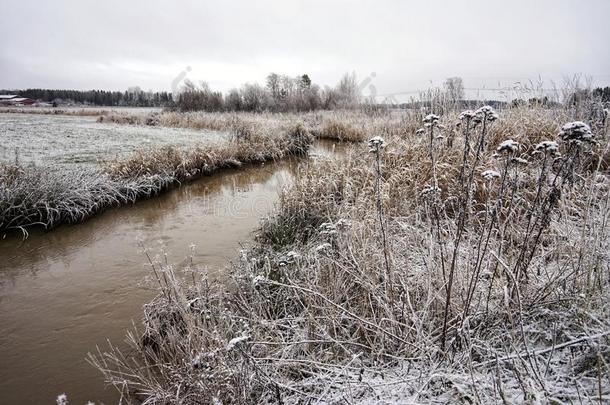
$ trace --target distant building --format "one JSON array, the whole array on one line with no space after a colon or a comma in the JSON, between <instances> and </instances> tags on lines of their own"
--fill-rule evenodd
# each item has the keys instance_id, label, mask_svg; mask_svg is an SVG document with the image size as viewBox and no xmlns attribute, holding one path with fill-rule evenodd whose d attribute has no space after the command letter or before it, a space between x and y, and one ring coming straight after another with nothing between
<instances>
[{"instance_id":1,"label":"distant building","mask_svg":"<svg viewBox=\"0 0 610 405\"><path fill-rule=\"evenodd\" d=\"M18 95L0 95L0 105L19 106L32 105L36 103L36 100L35 100L28 98L19 97Z\"/></svg>"}]
</instances>

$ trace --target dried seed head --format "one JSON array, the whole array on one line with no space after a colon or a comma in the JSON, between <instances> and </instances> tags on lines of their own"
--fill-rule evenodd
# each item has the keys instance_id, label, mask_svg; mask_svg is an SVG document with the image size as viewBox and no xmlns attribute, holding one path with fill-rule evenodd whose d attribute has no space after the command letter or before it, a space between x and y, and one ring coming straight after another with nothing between
<instances>
[{"instance_id":1,"label":"dried seed head","mask_svg":"<svg viewBox=\"0 0 610 405\"><path fill-rule=\"evenodd\" d=\"M544 141L535 146L535 151L537 152L544 153L548 153L554 155L559 152L558 151L558 145L556 142L552 141Z\"/></svg>"},{"instance_id":2,"label":"dried seed head","mask_svg":"<svg viewBox=\"0 0 610 405\"><path fill-rule=\"evenodd\" d=\"M325 243L318 245L315 249L316 252L318 252L332 248L332 245L329 243Z\"/></svg>"},{"instance_id":3,"label":"dried seed head","mask_svg":"<svg viewBox=\"0 0 610 405\"><path fill-rule=\"evenodd\" d=\"M427 186L421 191L420 195L423 196L430 196L441 192L441 189L437 186Z\"/></svg>"},{"instance_id":4,"label":"dried seed head","mask_svg":"<svg viewBox=\"0 0 610 405\"><path fill-rule=\"evenodd\" d=\"M514 163L522 165L527 165L529 162L525 159L518 157L513 157L511 160L512 163Z\"/></svg>"},{"instance_id":5,"label":"dried seed head","mask_svg":"<svg viewBox=\"0 0 610 405\"><path fill-rule=\"evenodd\" d=\"M347 219L342 218L338 220L335 225L337 229L345 229L351 226L351 221Z\"/></svg>"},{"instance_id":6,"label":"dried seed head","mask_svg":"<svg viewBox=\"0 0 610 405\"><path fill-rule=\"evenodd\" d=\"M424 134L425 131L424 128L419 128L418 130L417 128L416 135L420 135Z\"/></svg>"},{"instance_id":7,"label":"dried seed head","mask_svg":"<svg viewBox=\"0 0 610 405\"><path fill-rule=\"evenodd\" d=\"M500 144L496 150L496 151L500 153L505 152L517 152L519 149L519 143L511 139L509 139L504 141Z\"/></svg>"},{"instance_id":8,"label":"dried seed head","mask_svg":"<svg viewBox=\"0 0 610 405\"><path fill-rule=\"evenodd\" d=\"M486 180L490 181L501 177L500 173L494 170L487 170L483 172L482 173L482 177Z\"/></svg>"},{"instance_id":9,"label":"dried seed head","mask_svg":"<svg viewBox=\"0 0 610 405\"><path fill-rule=\"evenodd\" d=\"M67 396L65 393L57 396L56 401L57 405L67 405L68 403Z\"/></svg>"},{"instance_id":10,"label":"dried seed head","mask_svg":"<svg viewBox=\"0 0 610 405\"><path fill-rule=\"evenodd\" d=\"M293 251L290 251L285 255L289 258L293 259L293 260L300 257L300 256L297 252Z\"/></svg>"},{"instance_id":11,"label":"dried seed head","mask_svg":"<svg viewBox=\"0 0 610 405\"><path fill-rule=\"evenodd\" d=\"M333 235L337 233L335 225L331 222L325 222L320 225L320 234L329 235Z\"/></svg>"},{"instance_id":12,"label":"dried seed head","mask_svg":"<svg viewBox=\"0 0 610 405\"><path fill-rule=\"evenodd\" d=\"M461 113L460 112L459 119L462 120L467 120L471 119L475 116L475 112L471 110L466 110Z\"/></svg>"},{"instance_id":13,"label":"dried seed head","mask_svg":"<svg viewBox=\"0 0 610 405\"><path fill-rule=\"evenodd\" d=\"M498 119L499 118L498 114L494 111L493 107L486 105L476 110L475 113L476 122L480 122L485 118L489 121L494 121Z\"/></svg>"},{"instance_id":14,"label":"dried seed head","mask_svg":"<svg viewBox=\"0 0 610 405\"><path fill-rule=\"evenodd\" d=\"M368 145L370 149L370 152L378 152L381 148L385 147L385 142L383 138L379 136L375 136L368 141Z\"/></svg>"},{"instance_id":15,"label":"dried seed head","mask_svg":"<svg viewBox=\"0 0 610 405\"><path fill-rule=\"evenodd\" d=\"M585 123L581 121L575 121L563 125L559 134L562 140L569 142L591 142L593 137L590 126Z\"/></svg>"},{"instance_id":16,"label":"dried seed head","mask_svg":"<svg viewBox=\"0 0 610 405\"><path fill-rule=\"evenodd\" d=\"M439 120L439 116L435 114L428 114L423 120L425 128L426 127L435 126L437 125Z\"/></svg>"}]
</instances>

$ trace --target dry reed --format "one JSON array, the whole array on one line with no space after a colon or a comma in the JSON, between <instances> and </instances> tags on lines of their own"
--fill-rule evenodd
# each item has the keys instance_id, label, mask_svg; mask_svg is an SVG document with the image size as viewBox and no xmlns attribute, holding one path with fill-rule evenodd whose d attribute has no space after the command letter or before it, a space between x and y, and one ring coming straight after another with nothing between
<instances>
[{"instance_id":1,"label":"dry reed","mask_svg":"<svg viewBox=\"0 0 610 405\"><path fill-rule=\"evenodd\" d=\"M603 164L608 151L607 134L598 132L591 142L581 139L573 143L561 125L577 118L562 110L522 109L496 113L486 109L466 116L453 113L434 120L434 130L418 131L422 117L410 117L403 131L388 122L383 160L355 144L345 158L321 160L302 170L291 189L283 193L277 213L263 221L256 243L244 252L233 268L228 286L210 281L205 272L191 264L187 278L166 262L150 259L160 295L145 308L144 331L129 334L130 353L112 347L89 358L129 402L137 398L146 403L335 403L348 402L444 403L603 402L609 400L610 323L608 309L608 226L610 180ZM379 222L387 233L387 242L380 243ZM557 142L560 155L551 156L552 144L543 141ZM383 282L391 263L392 284Z\"/></svg>"}]
</instances>

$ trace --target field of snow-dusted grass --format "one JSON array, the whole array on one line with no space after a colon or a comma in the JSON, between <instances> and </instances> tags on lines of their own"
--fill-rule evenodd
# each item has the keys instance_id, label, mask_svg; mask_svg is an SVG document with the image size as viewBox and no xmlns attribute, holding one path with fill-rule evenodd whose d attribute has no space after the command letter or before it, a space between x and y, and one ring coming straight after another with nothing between
<instances>
[{"instance_id":1,"label":"field of snow-dusted grass","mask_svg":"<svg viewBox=\"0 0 610 405\"><path fill-rule=\"evenodd\" d=\"M65 222L73 223L81 221L109 207L125 204L154 195L180 183L227 168L279 159L291 155L307 153L311 141L309 133L297 123L291 123L272 131L262 130L247 123L239 124L239 130L224 133L205 130L139 126L105 125L80 117L11 114L0 116L0 126L4 141L4 152L0 162L0 231L18 229L27 235L27 229L34 226L42 226L48 229Z\"/></svg>"},{"instance_id":2,"label":"field of snow-dusted grass","mask_svg":"<svg viewBox=\"0 0 610 405\"><path fill-rule=\"evenodd\" d=\"M271 129L296 120L303 122L307 130L311 132L316 137L343 141L360 142L376 135L386 136L405 135L416 130L414 116L419 116L420 112L401 110L382 110L378 112L366 112L359 110L337 110L335 111L317 111L305 113L262 113L240 112L176 112L170 111L146 113L141 112L131 113L125 111L106 114L98 118L99 122L138 125L159 126L173 128L203 129L224 131L234 129L236 122L247 122L260 128Z\"/></svg>"},{"instance_id":3,"label":"field of snow-dusted grass","mask_svg":"<svg viewBox=\"0 0 610 405\"><path fill-rule=\"evenodd\" d=\"M610 400L609 248L610 176L607 109L593 121L587 110L524 108L494 112L490 106L478 110L405 118L404 131L395 131L394 118L386 117L388 131L366 143L356 143L342 159L320 159L302 168L292 187L283 192L276 214L263 220L256 244L244 250L232 269L229 285L212 283L196 264L179 272L161 257L151 257L151 271L159 296L144 309L144 329L129 335L132 352L109 348L90 359L129 401L207 403L604 403ZM366 116L353 113L349 124L367 128ZM381 116L370 120L380 129L385 119Z\"/></svg>"},{"instance_id":4,"label":"field of snow-dusted grass","mask_svg":"<svg viewBox=\"0 0 610 405\"><path fill-rule=\"evenodd\" d=\"M0 114L0 132L2 140L0 148L0 161L14 162L16 157L22 162L33 162L39 165L92 165L105 160L125 157L139 149L169 145L180 148L186 148L204 143L217 143L227 139L229 134L215 131L143 126L101 125L96 122L96 117L31 114L14 114Z\"/></svg>"}]
</instances>

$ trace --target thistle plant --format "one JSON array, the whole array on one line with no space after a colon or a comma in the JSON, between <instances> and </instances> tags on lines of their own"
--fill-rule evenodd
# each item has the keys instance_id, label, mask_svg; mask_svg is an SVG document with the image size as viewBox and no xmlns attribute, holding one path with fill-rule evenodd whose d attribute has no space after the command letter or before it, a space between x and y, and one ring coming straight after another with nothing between
<instances>
[{"instance_id":1,"label":"thistle plant","mask_svg":"<svg viewBox=\"0 0 610 405\"><path fill-rule=\"evenodd\" d=\"M482 175L488 179L498 179L500 183L498 192L495 203L489 210L489 218L485 218L484 228L477 242L476 254L474 262L474 268L469 281L464 309L463 320L467 317L469 313L471 304L479 281L483 266L483 262L489 249L493 234L498 233L499 244L496 253L499 257L502 253L504 237L510 219L510 215L518 183L517 178L518 174L517 169L519 157L517 155L520 149L519 143L511 139L503 141L496 149L495 154L503 163L502 173L491 170L485 171ZM492 274L488 295L488 301L490 296L498 263L496 262ZM507 204L503 226L499 225L502 209ZM514 178L511 182L510 177L510 169L514 166ZM506 194L511 183L510 195L507 199Z\"/></svg>"},{"instance_id":2,"label":"thistle plant","mask_svg":"<svg viewBox=\"0 0 610 405\"><path fill-rule=\"evenodd\" d=\"M585 123L581 121L575 121L573 122L567 123L562 126L559 136L563 141L570 143L575 143L580 144L583 142L589 142L593 139L593 135L590 126Z\"/></svg>"},{"instance_id":3,"label":"thistle plant","mask_svg":"<svg viewBox=\"0 0 610 405\"><path fill-rule=\"evenodd\" d=\"M454 241L449 274L447 282L445 308L441 338L441 350L445 349L447 330L452 293L453 280L458 260L459 251L470 209L472 196L471 196L475 175L476 166L478 165L484 148L486 137L490 124L498 119L497 113L489 106L484 106L475 111L467 110L462 112L459 117L462 123L464 142L462 164L460 168L459 181L463 188L459 198L459 211L456 234ZM480 133L475 145L475 155L471 164L469 166L469 157L471 153L470 136L471 128L480 125L481 125ZM463 322L468 311L466 309L462 320Z\"/></svg>"},{"instance_id":4,"label":"thistle plant","mask_svg":"<svg viewBox=\"0 0 610 405\"><path fill-rule=\"evenodd\" d=\"M471 110L466 110L459 114L460 123L464 140L462 163L460 167L460 174L458 180L460 184L464 184L464 175L468 162L468 158L470 154L470 133L472 120L476 114Z\"/></svg>"},{"instance_id":5,"label":"thistle plant","mask_svg":"<svg viewBox=\"0 0 610 405\"><path fill-rule=\"evenodd\" d=\"M374 136L369 143L372 167L364 168L354 147L345 158L323 159L299 169L294 187L283 194L275 220L280 226L296 230L289 244L270 244L268 238L260 238L231 272L232 290L220 284L209 291L200 286L166 289L171 301L160 295L155 308L166 317L146 315L160 354L154 358L138 339L128 363L118 353L99 365L106 370L118 360L118 371L105 376L123 391L150 393L147 398L205 398L211 392L224 403L311 402L382 401L391 396L379 384L379 374L384 377L383 387L401 385L411 402L457 402L470 399L476 403L574 401L577 395L586 403L597 397L595 372L602 381L607 373L607 288L608 177L604 172L579 171L592 151L594 159L606 154L590 147L592 139L583 125L567 125L564 139L555 139L555 110L506 111L496 132L494 110L484 108L463 114L454 144L463 142L464 151L439 147L440 119L430 118L418 136L415 132L423 120L409 115L400 131L363 129L363 133L378 133L398 144L389 162L384 140ZM561 203L563 216L557 215L561 187L572 186ZM418 162L430 155L434 164L423 172ZM149 364L162 364L161 377L150 372ZM597 278L590 289L584 268ZM180 283L180 277L172 277L166 273L169 284ZM350 229L342 229L344 219L351 221ZM177 318L187 320L169 330ZM593 358L593 366L582 366L585 360ZM446 358L438 359L441 343ZM580 286L587 287L586 294L578 295ZM570 171L575 171L572 185L568 180ZM413 211L423 204L423 215ZM598 395L605 400L602 384Z\"/></svg>"},{"instance_id":6,"label":"thistle plant","mask_svg":"<svg viewBox=\"0 0 610 405\"><path fill-rule=\"evenodd\" d=\"M602 120L602 127L604 130L604 140L608 135L608 119L610 116L610 110L609 110L606 108L604 108L604 114Z\"/></svg>"},{"instance_id":7,"label":"thistle plant","mask_svg":"<svg viewBox=\"0 0 610 405\"><path fill-rule=\"evenodd\" d=\"M438 187L436 172L436 165L434 153L434 127L438 126L439 116L434 114L429 114L423 119L424 127L429 128L429 154L431 162L433 183L433 187Z\"/></svg>"},{"instance_id":8,"label":"thistle plant","mask_svg":"<svg viewBox=\"0 0 610 405\"><path fill-rule=\"evenodd\" d=\"M487 105L482 107L481 107L474 112L474 117L471 118L475 126L481 125L481 130L479 138L477 145L477 154L483 151L486 145L486 138L488 127L492 122L496 121L499 117L492 106Z\"/></svg>"},{"instance_id":9,"label":"thistle plant","mask_svg":"<svg viewBox=\"0 0 610 405\"><path fill-rule=\"evenodd\" d=\"M386 144L383 138L379 136L375 136L368 141L369 152L373 154L375 158L375 185L376 205L379 223L381 232L386 274L386 280L391 296L393 296L393 279L389 259L386 234L381 191L381 183L382 179L381 166L381 156Z\"/></svg>"},{"instance_id":10,"label":"thistle plant","mask_svg":"<svg viewBox=\"0 0 610 405\"><path fill-rule=\"evenodd\" d=\"M549 163L559 156L559 147L557 143L553 141L543 141L536 145L532 154L534 156L542 156L539 175L537 179L536 194L528 213L526 226L521 249L515 265L514 273L518 279L521 273L526 274L526 269L522 264L524 260L528 245L532 236L532 232L539 218L544 215L540 210L542 206L541 202L543 198L544 186L547 182L547 176L549 168Z\"/></svg>"},{"instance_id":11,"label":"thistle plant","mask_svg":"<svg viewBox=\"0 0 610 405\"><path fill-rule=\"evenodd\" d=\"M592 143L594 137L590 126L580 120L563 125L558 135L563 142L567 144L567 150L564 157L559 156L557 143L549 140L536 145L536 152L544 154L538 184L538 189L531 215L536 214L533 222L530 215L526 229L526 234L524 238L519 256L514 266L514 272L517 279L523 276L527 276L527 271L539 245L543 231L549 226L552 214L557 207L561 198L563 186L574 183L574 173L579 163L582 149L585 145ZM552 156L555 161L559 159L561 163L547 192L543 195L542 187L545 182L548 170L547 165Z\"/></svg>"}]
</instances>

